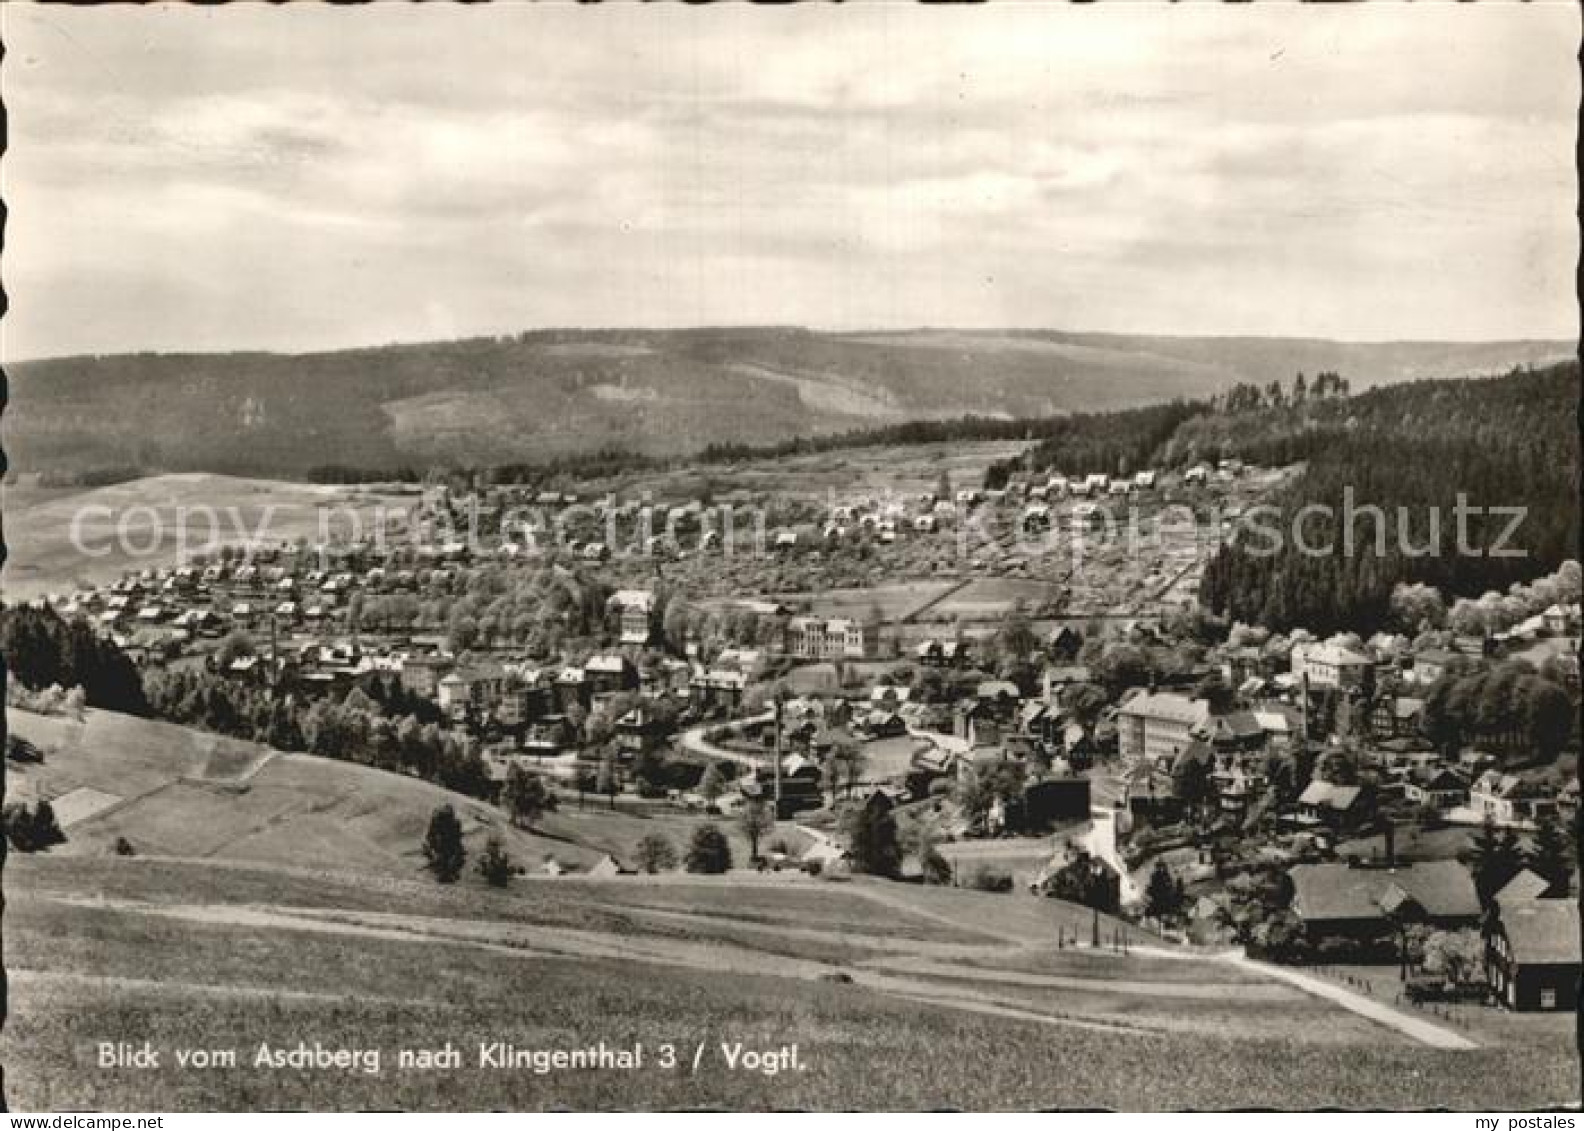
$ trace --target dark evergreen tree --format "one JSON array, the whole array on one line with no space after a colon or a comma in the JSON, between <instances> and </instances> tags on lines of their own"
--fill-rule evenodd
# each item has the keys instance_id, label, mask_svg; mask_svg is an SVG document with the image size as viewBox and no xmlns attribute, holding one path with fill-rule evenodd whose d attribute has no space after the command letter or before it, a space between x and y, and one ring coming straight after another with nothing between
<instances>
[{"instance_id":1,"label":"dark evergreen tree","mask_svg":"<svg viewBox=\"0 0 1584 1131\"><path fill-rule=\"evenodd\" d=\"M1527 863L1528 868L1549 882L1554 890L1566 892L1574 866L1573 847L1560 819L1553 813L1548 813L1538 821Z\"/></svg>"},{"instance_id":2,"label":"dark evergreen tree","mask_svg":"<svg viewBox=\"0 0 1584 1131\"><path fill-rule=\"evenodd\" d=\"M849 819L849 847L853 870L860 873L894 878L900 874L902 855L896 822L889 804L879 801L873 801L854 809Z\"/></svg>"},{"instance_id":3,"label":"dark evergreen tree","mask_svg":"<svg viewBox=\"0 0 1584 1131\"><path fill-rule=\"evenodd\" d=\"M440 883L454 883L462 872L466 856L461 825L451 805L444 804L433 811L423 844L423 851L427 867Z\"/></svg>"},{"instance_id":4,"label":"dark evergreen tree","mask_svg":"<svg viewBox=\"0 0 1584 1131\"><path fill-rule=\"evenodd\" d=\"M1151 872L1145 891L1145 914L1163 922L1174 918L1181 912L1183 891L1180 881L1174 878L1164 861L1157 860Z\"/></svg>"}]
</instances>

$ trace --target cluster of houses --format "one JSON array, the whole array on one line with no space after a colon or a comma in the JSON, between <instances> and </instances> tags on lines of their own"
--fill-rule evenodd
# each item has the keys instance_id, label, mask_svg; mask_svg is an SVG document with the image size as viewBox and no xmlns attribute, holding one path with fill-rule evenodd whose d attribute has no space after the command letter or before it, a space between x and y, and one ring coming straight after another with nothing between
<instances>
[{"instance_id":1,"label":"cluster of houses","mask_svg":"<svg viewBox=\"0 0 1584 1131\"><path fill-rule=\"evenodd\" d=\"M367 563L357 550L343 550L336 570L309 567L318 555L305 547L285 544L258 549L248 559L225 559L204 565L146 569L123 577L104 588L87 588L51 602L64 617L85 617L124 648L148 655L178 653L195 639L219 637L234 629L253 630L269 627L285 632L327 629L344 622L346 609L355 594L378 596L419 593L421 577L431 583L448 581L458 556L435 546L433 563L419 568L391 568Z\"/></svg>"},{"instance_id":2,"label":"cluster of houses","mask_svg":"<svg viewBox=\"0 0 1584 1131\"><path fill-rule=\"evenodd\" d=\"M1217 791L1219 806L1231 816L1242 815L1251 797L1264 791L1262 768L1268 754L1327 738L1312 715L1312 705L1345 701L1355 720L1348 733L1375 773L1373 785L1313 781L1285 818L1298 827L1354 828L1372 817L1376 803L1401 800L1459 822L1476 824L1488 817L1498 825L1528 828L1544 817L1577 811L1577 783L1555 788L1501 769L1499 757L1487 751L1467 749L1450 754L1434 749L1423 735L1426 690L1455 667L1482 663L1484 642L1472 640L1464 653L1436 648L1383 659L1341 643L1301 641L1291 645L1285 673L1276 669L1281 660L1257 648L1224 649L1220 671L1236 694L1238 707L1216 714L1209 703L1183 690L1136 690L1121 701L1115 709L1118 749L1124 765L1143 781L1154 775L1165 784L1184 759L1203 762ZM1563 653L1557 667L1576 695L1578 689L1576 654ZM1557 627L1577 634L1577 606L1564 610Z\"/></svg>"},{"instance_id":3,"label":"cluster of houses","mask_svg":"<svg viewBox=\"0 0 1584 1131\"><path fill-rule=\"evenodd\" d=\"M1292 906L1311 942L1343 940L1351 944L1382 944L1390 950L1405 931L1414 926L1445 931L1479 931L1483 943L1485 984L1492 1000L1514 1011L1572 1011L1577 1009L1581 968L1579 907L1567 891L1524 869L1483 906L1468 871L1457 860L1398 861L1387 842L1387 855L1379 860L1300 864L1289 870L1294 892Z\"/></svg>"},{"instance_id":4,"label":"cluster of houses","mask_svg":"<svg viewBox=\"0 0 1584 1131\"><path fill-rule=\"evenodd\" d=\"M945 529L956 519L984 507L1020 507L1019 520L1025 530L1049 529L1061 517L1055 504L1069 502L1068 521L1080 526L1098 514L1098 499L1123 499L1166 486L1168 479L1185 488L1234 482L1246 469L1240 460L1228 459L1213 466L1202 462L1176 474L1149 468L1127 475L1096 473L1068 476L1057 471L1043 476L1011 476L1003 487L961 488L954 491L924 491L914 496L863 496L834 506L823 522L780 527L770 532L772 548L779 552L809 550L863 535L883 544L893 544L906 535L931 535Z\"/></svg>"}]
</instances>

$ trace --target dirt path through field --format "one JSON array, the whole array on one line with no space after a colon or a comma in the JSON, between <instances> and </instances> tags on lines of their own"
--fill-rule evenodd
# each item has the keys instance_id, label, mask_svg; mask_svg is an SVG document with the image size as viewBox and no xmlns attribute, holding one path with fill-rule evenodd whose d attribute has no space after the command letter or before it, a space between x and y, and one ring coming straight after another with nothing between
<instances>
[{"instance_id":1,"label":"dirt path through field","mask_svg":"<svg viewBox=\"0 0 1584 1131\"><path fill-rule=\"evenodd\" d=\"M1479 1047L1474 1041L1440 1026L1402 1012L1366 996L1353 992L1326 980L1308 975L1294 969L1257 961L1238 954L1221 955L1222 961L1259 974L1281 980L1386 1027L1391 1028L1430 1047L1451 1050L1471 1050Z\"/></svg>"},{"instance_id":2,"label":"dirt path through field","mask_svg":"<svg viewBox=\"0 0 1584 1131\"><path fill-rule=\"evenodd\" d=\"M173 991L223 997L272 999L337 1004L356 998L357 1002L396 1005L421 1005L445 1008L460 1008L445 1000L420 997L407 998L361 993L337 993L252 986L149 979L81 972L9 968L6 973L8 981L17 986L35 985L103 990L128 990L167 994Z\"/></svg>"},{"instance_id":3,"label":"dirt path through field","mask_svg":"<svg viewBox=\"0 0 1584 1131\"><path fill-rule=\"evenodd\" d=\"M957 920L940 912L918 906L917 902L901 898L874 884L862 884L849 887L854 893L890 909L939 923L954 930L963 930L963 924ZM1037 940L1028 937L1011 933L983 922L970 924L971 930L999 940L1014 948L1024 948ZM971 948L983 952L983 947ZM991 949L1005 950L1005 946Z\"/></svg>"},{"instance_id":4,"label":"dirt path through field","mask_svg":"<svg viewBox=\"0 0 1584 1131\"><path fill-rule=\"evenodd\" d=\"M1094 1031L1156 1033L1160 1030L1146 1025L1067 1016L1018 1009L969 985L940 985L865 967L842 967L804 959L771 955L727 944L638 936L614 936L603 932L500 921L457 920L396 913L339 911L310 908L234 905L184 905L60 896L54 902L176 919L189 922L264 930L298 931L436 945L460 945L519 958L585 958L643 962L718 973L789 977L827 981L842 977L863 989L947 1008ZM1102 989L1109 984L1102 980L1089 983L1089 989ZM1005 953L1007 948L988 947L992 953Z\"/></svg>"},{"instance_id":5,"label":"dirt path through field","mask_svg":"<svg viewBox=\"0 0 1584 1131\"><path fill-rule=\"evenodd\" d=\"M944 591L917 604L897 617L896 624L913 624L928 611L961 592L977 579L968 576Z\"/></svg>"},{"instance_id":6,"label":"dirt path through field","mask_svg":"<svg viewBox=\"0 0 1584 1131\"><path fill-rule=\"evenodd\" d=\"M1002 987L1052 988L1127 994L1158 998L1275 1002L1302 1000L1301 990L1277 983L1178 982L1046 974L1023 971L961 966L913 956L885 956L864 961L863 967L934 977L945 977L984 984L986 988Z\"/></svg>"}]
</instances>

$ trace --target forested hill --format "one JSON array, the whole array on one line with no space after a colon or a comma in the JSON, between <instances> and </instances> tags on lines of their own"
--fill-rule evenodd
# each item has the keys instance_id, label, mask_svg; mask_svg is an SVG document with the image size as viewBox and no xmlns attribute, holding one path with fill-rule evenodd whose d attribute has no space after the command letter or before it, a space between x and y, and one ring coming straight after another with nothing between
<instances>
[{"instance_id":1,"label":"forested hill","mask_svg":"<svg viewBox=\"0 0 1584 1131\"><path fill-rule=\"evenodd\" d=\"M1305 405L1284 404L1237 412L1206 412L1184 422L1165 447L1178 455L1232 453L1261 464L1307 464L1276 502L1280 514L1260 523L1281 536L1275 553L1267 552L1277 539L1252 531L1220 551L1207 570L1200 593L1207 605L1234 618L1282 629L1299 625L1318 631L1345 629L1372 631L1390 623L1389 598L1397 582L1434 584L1445 597L1478 596L1552 571L1565 559L1578 557L1579 366L1574 362L1477 382L1426 381ZM1508 513L1469 515L1462 552L1456 514L1460 494L1467 508L1522 508L1522 517L1511 530ZM1291 535L1300 509L1314 506L1302 528L1309 547L1333 544L1331 553L1306 553ZM1347 553L1344 520L1350 492L1355 513L1353 553ZM1359 510L1367 504L1382 508L1383 523ZM1494 556L1497 548L1518 556Z\"/></svg>"},{"instance_id":2,"label":"forested hill","mask_svg":"<svg viewBox=\"0 0 1584 1131\"><path fill-rule=\"evenodd\" d=\"M9 456L16 469L91 476L197 470L301 479L325 463L369 470L534 463L606 449L666 455L692 453L712 444L771 444L918 421L1035 418L1218 397L1239 383L1286 381L1297 371L1343 371L1356 390L1429 376L1460 377L1570 356L1571 343L1551 342L1357 344L1297 339L1184 338L1024 331L938 331L848 334L772 327L659 331L572 330L307 354L145 354L67 358L10 365Z\"/></svg>"}]
</instances>

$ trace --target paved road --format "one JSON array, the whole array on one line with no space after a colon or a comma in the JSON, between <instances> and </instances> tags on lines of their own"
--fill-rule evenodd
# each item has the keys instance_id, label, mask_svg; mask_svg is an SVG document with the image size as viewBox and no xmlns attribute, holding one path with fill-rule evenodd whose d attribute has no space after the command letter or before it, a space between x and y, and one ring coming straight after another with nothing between
<instances>
[{"instance_id":1,"label":"paved road","mask_svg":"<svg viewBox=\"0 0 1584 1131\"><path fill-rule=\"evenodd\" d=\"M768 756L751 755L721 747L709 741L707 733L727 725L749 725L771 721L774 713L767 711L760 714L724 723L717 722L699 725L684 731L678 740L682 748L690 753L707 758L730 761L747 766L757 768L767 764Z\"/></svg>"}]
</instances>

